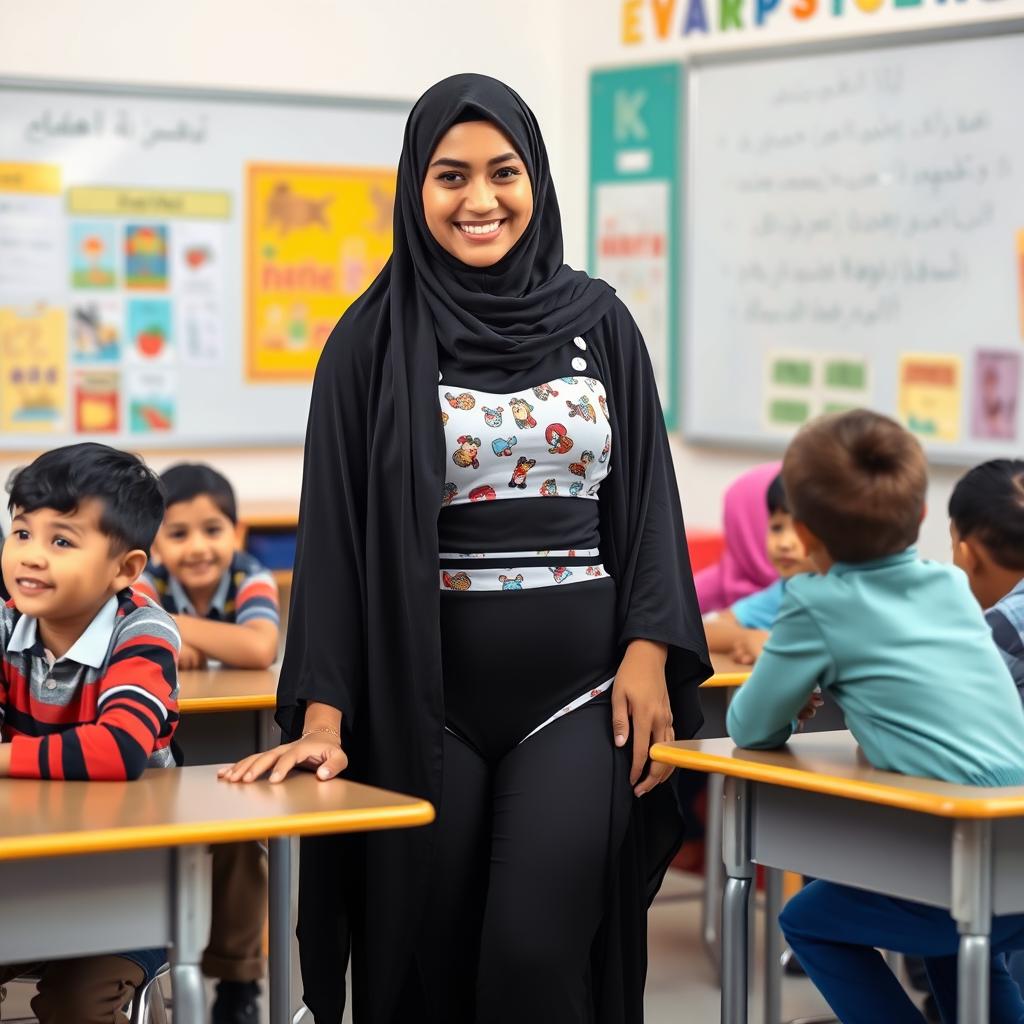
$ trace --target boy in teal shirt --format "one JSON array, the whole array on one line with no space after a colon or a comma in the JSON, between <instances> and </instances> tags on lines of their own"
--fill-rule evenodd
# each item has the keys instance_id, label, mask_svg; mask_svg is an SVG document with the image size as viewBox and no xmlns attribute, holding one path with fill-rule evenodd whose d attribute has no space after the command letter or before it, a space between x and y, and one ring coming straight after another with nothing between
<instances>
[{"instance_id":1,"label":"boy in teal shirt","mask_svg":"<svg viewBox=\"0 0 1024 1024\"><path fill-rule=\"evenodd\" d=\"M797 576L789 582L772 634L751 676L729 707L729 735L741 746L767 748L785 744L798 718L814 705L816 686L831 693L869 761L877 768L952 782L989 786L1024 785L1024 714L1010 673L992 642L990 631L960 569L919 560L913 547L925 509L926 462L918 442L895 422L865 410L817 419L800 432L787 451L782 474L798 532L820 575ZM921 1024L922 1019L876 948L923 956L944 1021L955 1021L957 928L948 912L817 880L790 901L779 921L801 964L845 1024ZM992 1021L1017 1024L1024 1019L1024 999L1006 971L1003 952L1024 946L1024 914L992 920Z\"/></svg>"}]
</instances>

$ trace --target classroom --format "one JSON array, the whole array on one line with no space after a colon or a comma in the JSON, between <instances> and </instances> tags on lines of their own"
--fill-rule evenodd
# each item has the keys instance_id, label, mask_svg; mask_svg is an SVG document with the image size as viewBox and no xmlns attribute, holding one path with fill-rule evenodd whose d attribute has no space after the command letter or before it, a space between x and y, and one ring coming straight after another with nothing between
<instances>
[{"instance_id":1,"label":"classroom","mask_svg":"<svg viewBox=\"0 0 1024 1024\"><path fill-rule=\"evenodd\" d=\"M481 0L456 8L405 0L23 3L0 0L0 818L0 1024L521 1024L1024 1024L1024 132L1024 0Z\"/></svg>"}]
</instances>

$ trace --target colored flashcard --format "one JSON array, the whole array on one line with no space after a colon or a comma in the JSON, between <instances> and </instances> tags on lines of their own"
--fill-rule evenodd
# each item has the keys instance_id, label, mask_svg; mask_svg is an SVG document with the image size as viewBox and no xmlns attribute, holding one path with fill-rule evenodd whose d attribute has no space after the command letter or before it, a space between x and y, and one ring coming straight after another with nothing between
<instances>
[{"instance_id":1,"label":"colored flashcard","mask_svg":"<svg viewBox=\"0 0 1024 1024\"><path fill-rule=\"evenodd\" d=\"M960 415L962 394L962 370L960 357L948 355L906 354L900 358L898 410L899 418L908 429L923 439L942 442L955 442L960 439L961 429Z\"/></svg>"},{"instance_id":2,"label":"colored flashcard","mask_svg":"<svg viewBox=\"0 0 1024 1024\"><path fill-rule=\"evenodd\" d=\"M792 397L775 397L769 399L766 409L768 425L775 428L791 429L800 426L812 416L812 404L808 399Z\"/></svg>"},{"instance_id":3,"label":"colored flashcard","mask_svg":"<svg viewBox=\"0 0 1024 1024\"><path fill-rule=\"evenodd\" d=\"M84 289L88 288L111 289L117 284L117 237L115 224L108 222L72 222L70 230L70 240L71 284L73 288Z\"/></svg>"},{"instance_id":4,"label":"colored flashcard","mask_svg":"<svg viewBox=\"0 0 1024 1024\"><path fill-rule=\"evenodd\" d=\"M224 226L218 223L194 222L183 222L175 225L173 236L172 277L176 294L194 297L219 295L223 288L225 245Z\"/></svg>"},{"instance_id":5,"label":"colored flashcard","mask_svg":"<svg viewBox=\"0 0 1024 1024\"><path fill-rule=\"evenodd\" d=\"M815 387L815 358L810 355L801 353L799 354L776 354L772 359L770 365L770 382L773 387L788 388L808 389Z\"/></svg>"},{"instance_id":6,"label":"colored flashcard","mask_svg":"<svg viewBox=\"0 0 1024 1024\"><path fill-rule=\"evenodd\" d=\"M975 354L971 427L972 436L978 439L992 439L1015 440L1017 436L1018 411L1020 386L1021 360L1018 352L991 350L980 350Z\"/></svg>"},{"instance_id":7,"label":"colored flashcard","mask_svg":"<svg viewBox=\"0 0 1024 1024\"><path fill-rule=\"evenodd\" d=\"M66 312L62 309L42 305L27 309L0 306L0 432L45 433L59 430L63 427L66 415Z\"/></svg>"},{"instance_id":8,"label":"colored flashcard","mask_svg":"<svg viewBox=\"0 0 1024 1024\"><path fill-rule=\"evenodd\" d=\"M167 433L173 431L176 421L177 391L177 377L173 371L161 370L133 369L129 374L127 382L129 430L134 434Z\"/></svg>"},{"instance_id":9,"label":"colored flashcard","mask_svg":"<svg viewBox=\"0 0 1024 1024\"><path fill-rule=\"evenodd\" d=\"M820 399L819 384L819 367L820 357L816 354L803 351L774 351L767 353L765 365L763 420L765 428L777 432L789 433L817 413Z\"/></svg>"},{"instance_id":10,"label":"colored flashcard","mask_svg":"<svg viewBox=\"0 0 1024 1024\"><path fill-rule=\"evenodd\" d=\"M176 332L181 361L186 365L198 367L223 366L225 359L223 308L217 297L205 298L186 298L179 301L175 313Z\"/></svg>"},{"instance_id":11,"label":"colored flashcard","mask_svg":"<svg viewBox=\"0 0 1024 1024\"><path fill-rule=\"evenodd\" d=\"M112 296L85 295L74 296L70 306L70 324L71 354L73 361L83 363L98 362L107 363L117 362L120 358L123 332L122 303L120 298Z\"/></svg>"},{"instance_id":12,"label":"colored flashcard","mask_svg":"<svg viewBox=\"0 0 1024 1024\"><path fill-rule=\"evenodd\" d=\"M172 333L172 306L168 299L130 299L127 304L127 339L128 351L133 362L153 365L173 362L175 358L174 341Z\"/></svg>"},{"instance_id":13,"label":"colored flashcard","mask_svg":"<svg viewBox=\"0 0 1024 1024\"><path fill-rule=\"evenodd\" d=\"M168 228L163 224L128 224L125 229L125 286L130 289L166 289L168 285Z\"/></svg>"},{"instance_id":14,"label":"colored flashcard","mask_svg":"<svg viewBox=\"0 0 1024 1024\"><path fill-rule=\"evenodd\" d=\"M391 255L395 170L260 164L248 167L247 228L248 279L246 300L248 313L247 370L251 380L310 379L323 345L342 312L371 283Z\"/></svg>"},{"instance_id":15,"label":"colored flashcard","mask_svg":"<svg viewBox=\"0 0 1024 1024\"><path fill-rule=\"evenodd\" d=\"M84 434L117 434L120 429L120 374L115 370L76 370L74 378L75 431Z\"/></svg>"}]
</instances>

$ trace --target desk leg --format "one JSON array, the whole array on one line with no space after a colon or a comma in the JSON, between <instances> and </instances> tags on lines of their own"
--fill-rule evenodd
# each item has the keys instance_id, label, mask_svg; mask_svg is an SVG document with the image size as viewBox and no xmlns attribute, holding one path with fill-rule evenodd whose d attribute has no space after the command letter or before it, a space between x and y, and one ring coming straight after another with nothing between
<instances>
[{"instance_id":1,"label":"desk leg","mask_svg":"<svg viewBox=\"0 0 1024 1024\"><path fill-rule=\"evenodd\" d=\"M270 1024L288 1024L292 1019L293 1008L291 1002L290 980L291 968L291 845L290 836L274 837L269 840L269 948Z\"/></svg>"},{"instance_id":2,"label":"desk leg","mask_svg":"<svg viewBox=\"0 0 1024 1024\"><path fill-rule=\"evenodd\" d=\"M275 720L275 709L270 708L258 711L258 743L261 751L267 751L278 745L281 741L280 733Z\"/></svg>"},{"instance_id":3,"label":"desk leg","mask_svg":"<svg viewBox=\"0 0 1024 1024\"><path fill-rule=\"evenodd\" d=\"M207 846L182 846L173 850L172 869L174 875L172 917L173 923L173 939L170 951L171 973L175 1021L179 1024L203 1024L206 1018L204 989L199 964L208 936L211 894L210 858Z\"/></svg>"},{"instance_id":4,"label":"desk leg","mask_svg":"<svg viewBox=\"0 0 1024 1024\"><path fill-rule=\"evenodd\" d=\"M782 966L781 961L783 949L782 935L778 923L778 917L781 910L782 898L783 872L779 869L765 868L764 943L764 1024L781 1024L781 994Z\"/></svg>"},{"instance_id":5,"label":"desk leg","mask_svg":"<svg viewBox=\"0 0 1024 1024\"><path fill-rule=\"evenodd\" d=\"M992 845L991 820L958 820L954 826L952 857L952 915L956 921L960 936L958 962L958 1019L961 1024L987 1024L989 1019L990 941L992 906Z\"/></svg>"},{"instance_id":6,"label":"desk leg","mask_svg":"<svg viewBox=\"0 0 1024 1024\"><path fill-rule=\"evenodd\" d=\"M754 870L751 860L751 787L749 781L727 777L724 785L723 826L723 855L727 879L723 899L722 930L722 986L721 1024L748 1024L749 938L750 900Z\"/></svg>"},{"instance_id":7,"label":"desk leg","mask_svg":"<svg viewBox=\"0 0 1024 1024\"><path fill-rule=\"evenodd\" d=\"M723 866L722 853L722 820L724 776L713 774L708 776L707 789L704 871L704 887L702 905L702 936L706 951L716 970L720 972L720 932Z\"/></svg>"}]
</instances>

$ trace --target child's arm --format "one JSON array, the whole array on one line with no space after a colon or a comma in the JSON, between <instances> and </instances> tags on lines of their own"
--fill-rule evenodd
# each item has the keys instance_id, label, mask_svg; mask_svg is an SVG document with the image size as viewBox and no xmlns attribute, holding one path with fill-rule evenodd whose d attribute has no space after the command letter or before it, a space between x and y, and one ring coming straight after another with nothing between
<instances>
[{"instance_id":1,"label":"child's arm","mask_svg":"<svg viewBox=\"0 0 1024 1024\"><path fill-rule=\"evenodd\" d=\"M704 625L709 651L713 653L730 653L747 630L740 624L731 610L725 610L705 619Z\"/></svg>"},{"instance_id":2,"label":"child's arm","mask_svg":"<svg viewBox=\"0 0 1024 1024\"><path fill-rule=\"evenodd\" d=\"M162 622L144 620L125 629L111 655L108 669L100 683L96 721L41 737L15 736L10 743L0 746L0 775L31 778L78 780L134 780L141 775L160 738L170 738L178 721L176 668L178 637L162 612Z\"/></svg>"},{"instance_id":3,"label":"child's arm","mask_svg":"<svg viewBox=\"0 0 1024 1024\"><path fill-rule=\"evenodd\" d=\"M206 656L233 667L251 669L266 669L276 660L278 645L278 628L276 624L265 619L255 619L241 623L226 623L185 615L173 616L179 628L183 641Z\"/></svg>"},{"instance_id":4,"label":"child's arm","mask_svg":"<svg viewBox=\"0 0 1024 1024\"><path fill-rule=\"evenodd\" d=\"M794 722L811 701L813 692L827 674L832 662L819 629L803 606L787 594L769 638L748 680L741 686L731 702L727 717L727 727L730 737L742 748L771 748L783 745L791 735Z\"/></svg>"},{"instance_id":5,"label":"child's arm","mask_svg":"<svg viewBox=\"0 0 1024 1024\"><path fill-rule=\"evenodd\" d=\"M766 630L752 629L745 629L742 636L737 640L731 652L732 659L741 664L751 665L757 660L770 636L770 632Z\"/></svg>"}]
</instances>

